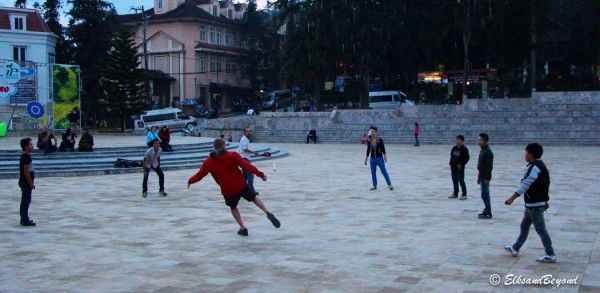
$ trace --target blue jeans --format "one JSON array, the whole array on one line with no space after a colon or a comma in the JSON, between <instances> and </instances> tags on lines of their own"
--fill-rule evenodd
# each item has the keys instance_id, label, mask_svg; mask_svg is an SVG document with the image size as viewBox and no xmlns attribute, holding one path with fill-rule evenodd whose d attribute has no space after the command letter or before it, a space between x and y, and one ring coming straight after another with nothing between
<instances>
[{"instance_id":1,"label":"blue jeans","mask_svg":"<svg viewBox=\"0 0 600 293\"><path fill-rule=\"evenodd\" d=\"M518 238L514 244L513 243L513 248L518 251L523 245L527 239L529 233L530 227L533 224L537 233L540 237L546 253L548 255L554 255L554 251L552 246L552 242L545 225L544 214L544 207L537 207L533 208L525 208L524 216L520 225L520 233Z\"/></svg>"},{"instance_id":2,"label":"blue jeans","mask_svg":"<svg viewBox=\"0 0 600 293\"><path fill-rule=\"evenodd\" d=\"M419 142L418 136L420 135L415 133L415 146L419 146L420 145Z\"/></svg>"},{"instance_id":3,"label":"blue jeans","mask_svg":"<svg viewBox=\"0 0 600 293\"><path fill-rule=\"evenodd\" d=\"M19 181L19 188L20 186L22 192L22 196L20 206L20 222L21 224L29 222L28 211L29 206L31 202L32 190L28 182L26 181Z\"/></svg>"},{"instance_id":4,"label":"blue jeans","mask_svg":"<svg viewBox=\"0 0 600 293\"><path fill-rule=\"evenodd\" d=\"M465 196L467 195L467 190L466 185L464 179L464 168L459 169L455 168L451 168L451 172L453 185L454 190L453 193L454 196L458 196L459 190L459 183L462 190L462 195Z\"/></svg>"},{"instance_id":5,"label":"blue jeans","mask_svg":"<svg viewBox=\"0 0 600 293\"><path fill-rule=\"evenodd\" d=\"M246 186L252 191L250 192L256 193L256 192L253 185L254 179L254 174L251 173L243 169L242 168L243 175L245 179L246 183ZM247 159L243 159L246 160L248 162L250 162L251 161Z\"/></svg>"},{"instance_id":6,"label":"blue jeans","mask_svg":"<svg viewBox=\"0 0 600 293\"><path fill-rule=\"evenodd\" d=\"M490 194L489 185L486 187L482 178L480 182L481 190L481 197L484 203L485 208L484 209L483 213L486 214L491 215L491 211Z\"/></svg>"},{"instance_id":7,"label":"blue jeans","mask_svg":"<svg viewBox=\"0 0 600 293\"><path fill-rule=\"evenodd\" d=\"M372 178L373 186L377 186L376 166L377 167L378 165L380 169L382 174L383 174L388 185L391 185L391 181L388 174L386 169L385 164L383 157L377 158L370 157L370 161L371 172Z\"/></svg>"}]
</instances>

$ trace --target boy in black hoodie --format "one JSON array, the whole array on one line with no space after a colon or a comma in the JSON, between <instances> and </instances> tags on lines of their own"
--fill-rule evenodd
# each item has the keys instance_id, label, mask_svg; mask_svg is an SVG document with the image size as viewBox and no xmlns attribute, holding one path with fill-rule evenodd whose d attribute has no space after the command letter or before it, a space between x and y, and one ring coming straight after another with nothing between
<instances>
[{"instance_id":1,"label":"boy in black hoodie","mask_svg":"<svg viewBox=\"0 0 600 293\"><path fill-rule=\"evenodd\" d=\"M449 165L450 165L453 185L453 194L448 197L451 198L457 198L459 190L459 183L462 190L462 195L460 199L465 201L467 198L467 190L466 185L464 179L464 172L466 165L470 159L469 152L468 148L463 144L464 140L464 136L459 134L456 138L456 145L452 149L450 155L451 155Z\"/></svg>"},{"instance_id":2,"label":"boy in black hoodie","mask_svg":"<svg viewBox=\"0 0 600 293\"><path fill-rule=\"evenodd\" d=\"M524 216L520 226L520 235L514 244L510 246L505 246L505 250L514 256L518 256L519 250L527 239L531 224L533 224L542 241L546 254L537 260L538 262L551 263L556 262L556 257L552 246L552 242L546 228L544 217L544 213L549 207L549 192L550 178L548 170L541 159L543 152L542 146L537 143L531 143L526 146L525 153L525 159L528 163L525 173L520 185L512 196L505 201L505 205L511 205L517 197L524 195L525 207Z\"/></svg>"}]
</instances>

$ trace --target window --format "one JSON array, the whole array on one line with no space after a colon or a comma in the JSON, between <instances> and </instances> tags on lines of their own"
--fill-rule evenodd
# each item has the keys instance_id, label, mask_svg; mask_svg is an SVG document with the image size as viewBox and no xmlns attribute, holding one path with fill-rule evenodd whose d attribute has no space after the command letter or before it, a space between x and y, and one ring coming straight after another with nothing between
<instances>
[{"instance_id":1,"label":"window","mask_svg":"<svg viewBox=\"0 0 600 293\"><path fill-rule=\"evenodd\" d=\"M10 19L11 27L13 30L26 30L26 19L25 15L10 15Z\"/></svg>"},{"instance_id":2,"label":"window","mask_svg":"<svg viewBox=\"0 0 600 293\"><path fill-rule=\"evenodd\" d=\"M158 0L158 9L162 9L163 7L163 1L162 0Z\"/></svg>"},{"instance_id":3,"label":"window","mask_svg":"<svg viewBox=\"0 0 600 293\"><path fill-rule=\"evenodd\" d=\"M235 61L227 61L226 66L226 70L227 74L236 74L236 65Z\"/></svg>"},{"instance_id":4,"label":"window","mask_svg":"<svg viewBox=\"0 0 600 293\"><path fill-rule=\"evenodd\" d=\"M212 9L212 15L214 16L218 16L217 11L218 13L217 8L217 6L213 6Z\"/></svg>"},{"instance_id":5,"label":"window","mask_svg":"<svg viewBox=\"0 0 600 293\"><path fill-rule=\"evenodd\" d=\"M203 56L199 58L199 62L198 71L201 72L206 72L206 57Z\"/></svg>"},{"instance_id":6,"label":"window","mask_svg":"<svg viewBox=\"0 0 600 293\"><path fill-rule=\"evenodd\" d=\"M228 17L229 19L233 19L233 11L234 10L230 9L228 11Z\"/></svg>"},{"instance_id":7,"label":"window","mask_svg":"<svg viewBox=\"0 0 600 293\"><path fill-rule=\"evenodd\" d=\"M225 33L225 44L228 46L236 46L236 36L234 32L230 30L226 30Z\"/></svg>"},{"instance_id":8,"label":"window","mask_svg":"<svg viewBox=\"0 0 600 293\"><path fill-rule=\"evenodd\" d=\"M200 39L199 37L200 42L206 42L206 26L200 26Z\"/></svg>"},{"instance_id":9,"label":"window","mask_svg":"<svg viewBox=\"0 0 600 293\"><path fill-rule=\"evenodd\" d=\"M223 33L221 29L215 28L210 28L209 31L210 44L217 44L219 45L223 43L222 39L222 35Z\"/></svg>"},{"instance_id":10,"label":"window","mask_svg":"<svg viewBox=\"0 0 600 293\"><path fill-rule=\"evenodd\" d=\"M218 71L217 67L218 59L217 57L211 57L210 60L210 71L212 72L216 72Z\"/></svg>"},{"instance_id":11,"label":"window","mask_svg":"<svg viewBox=\"0 0 600 293\"><path fill-rule=\"evenodd\" d=\"M14 46L13 49L13 60L24 61L26 60L26 47Z\"/></svg>"},{"instance_id":12,"label":"window","mask_svg":"<svg viewBox=\"0 0 600 293\"><path fill-rule=\"evenodd\" d=\"M224 43L222 41L222 33L223 35L222 29L216 29L216 44L220 44Z\"/></svg>"},{"instance_id":13,"label":"window","mask_svg":"<svg viewBox=\"0 0 600 293\"><path fill-rule=\"evenodd\" d=\"M56 63L56 58L55 54L49 54L48 63Z\"/></svg>"}]
</instances>

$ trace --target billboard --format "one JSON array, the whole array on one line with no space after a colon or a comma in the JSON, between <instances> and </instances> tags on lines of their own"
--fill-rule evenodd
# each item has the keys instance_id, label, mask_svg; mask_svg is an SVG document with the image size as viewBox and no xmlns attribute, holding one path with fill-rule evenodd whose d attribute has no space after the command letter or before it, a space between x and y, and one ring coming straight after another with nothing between
<instances>
[{"instance_id":1,"label":"billboard","mask_svg":"<svg viewBox=\"0 0 600 293\"><path fill-rule=\"evenodd\" d=\"M54 129L66 129L70 127L68 116L73 109L76 108L80 114L80 67L73 65L54 64L52 67L52 77L53 109L54 119L53 121Z\"/></svg>"}]
</instances>

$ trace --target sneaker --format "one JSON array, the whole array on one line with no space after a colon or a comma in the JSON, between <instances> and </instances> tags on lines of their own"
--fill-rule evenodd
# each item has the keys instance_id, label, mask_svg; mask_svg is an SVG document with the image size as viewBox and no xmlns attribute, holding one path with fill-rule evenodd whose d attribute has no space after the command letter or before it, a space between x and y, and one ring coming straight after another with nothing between
<instances>
[{"instance_id":1,"label":"sneaker","mask_svg":"<svg viewBox=\"0 0 600 293\"><path fill-rule=\"evenodd\" d=\"M36 226L36 223L31 220L27 221L29 222L23 222L22 221L21 226Z\"/></svg>"},{"instance_id":2,"label":"sneaker","mask_svg":"<svg viewBox=\"0 0 600 293\"><path fill-rule=\"evenodd\" d=\"M510 246L505 246L504 248L507 252L511 253L514 257L517 257L519 253L519 251L515 250L512 245L508 245Z\"/></svg>"},{"instance_id":3,"label":"sneaker","mask_svg":"<svg viewBox=\"0 0 600 293\"><path fill-rule=\"evenodd\" d=\"M372 191L377 189L377 187L375 186L373 186L369 189Z\"/></svg>"},{"instance_id":4,"label":"sneaker","mask_svg":"<svg viewBox=\"0 0 600 293\"><path fill-rule=\"evenodd\" d=\"M393 190L394 188L392 185L388 185L389 190Z\"/></svg>"},{"instance_id":5,"label":"sneaker","mask_svg":"<svg viewBox=\"0 0 600 293\"><path fill-rule=\"evenodd\" d=\"M159 191L159 195L166 196L167 196L167 194L164 190L160 190L162 191Z\"/></svg>"},{"instance_id":6,"label":"sneaker","mask_svg":"<svg viewBox=\"0 0 600 293\"><path fill-rule=\"evenodd\" d=\"M466 195L462 195L460 198L460 200L467 200L467 196Z\"/></svg>"},{"instance_id":7,"label":"sneaker","mask_svg":"<svg viewBox=\"0 0 600 293\"><path fill-rule=\"evenodd\" d=\"M237 233L238 235L243 236L248 236L248 229L246 228L240 228Z\"/></svg>"},{"instance_id":8,"label":"sneaker","mask_svg":"<svg viewBox=\"0 0 600 293\"><path fill-rule=\"evenodd\" d=\"M267 212L267 217L272 223L274 227L278 228L280 227L280 223L278 219L270 212Z\"/></svg>"},{"instance_id":9,"label":"sneaker","mask_svg":"<svg viewBox=\"0 0 600 293\"><path fill-rule=\"evenodd\" d=\"M147 192L142 192L142 197L145 198L147 197Z\"/></svg>"},{"instance_id":10,"label":"sneaker","mask_svg":"<svg viewBox=\"0 0 600 293\"><path fill-rule=\"evenodd\" d=\"M554 255L544 255L544 256L536 260L537 262L548 263L555 263L556 261L556 256Z\"/></svg>"},{"instance_id":11,"label":"sneaker","mask_svg":"<svg viewBox=\"0 0 600 293\"><path fill-rule=\"evenodd\" d=\"M479 220L480 219L492 219L492 215L490 214L482 214L484 213L478 215Z\"/></svg>"},{"instance_id":12,"label":"sneaker","mask_svg":"<svg viewBox=\"0 0 600 293\"><path fill-rule=\"evenodd\" d=\"M458 196L453 194L447 197L450 199L457 198L458 198Z\"/></svg>"}]
</instances>

